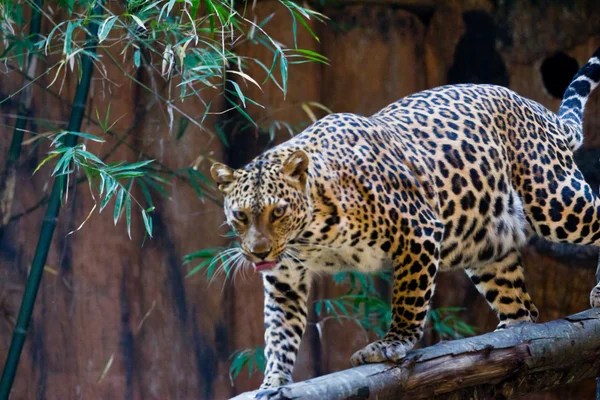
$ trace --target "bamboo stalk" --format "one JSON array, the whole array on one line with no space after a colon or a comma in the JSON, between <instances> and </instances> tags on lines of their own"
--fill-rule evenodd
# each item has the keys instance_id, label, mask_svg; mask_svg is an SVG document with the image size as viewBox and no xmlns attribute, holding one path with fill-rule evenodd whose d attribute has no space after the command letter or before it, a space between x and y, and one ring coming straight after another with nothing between
<instances>
[{"instance_id":1,"label":"bamboo stalk","mask_svg":"<svg viewBox=\"0 0 600 400\"><path fill-rule=\"evenodd\" d=\"M46 213L40 233L39 238L16 324L0 382L0 400L8 399L10 393L29 326L33 309L39 288L60 209L62 195L66 182L65 175L59 175L54 181ZM93 69L92 58L82 54L82 72L81 79L77 86L70 118L67 130L71 132L79 132L84 115ZM88 26L89 32L87 50L91 52L96 52L98 25L94 18L102 13L102 2L98 1L92 11L92 19ZM67 135L64 141L65 146L74 147L77 142L77 135Z\"/></svg>"},{"instance_id":2,"label":"bamboo stalk","mask_svg":"<svg viewBox=\"0 0 600 400\"><path fill-rule=\"evenodd\" d=\"M16 163L19 157L25 129L30 110L33 90L33 85L26 86L28 78L23 78L23 85L25 88L19 98L17 117L6 164L6 168L0 177L0 226L8 224L15 192L16 170ZM43 4L43 0L35 0L35 5L32 9L31 21L29 35L29 41L33 44L39 35L41 24L41 9ZM33 52L29 52L27 60L25 76L34 76L36 71L37 61Z\"/></svg>"}]
</instances>

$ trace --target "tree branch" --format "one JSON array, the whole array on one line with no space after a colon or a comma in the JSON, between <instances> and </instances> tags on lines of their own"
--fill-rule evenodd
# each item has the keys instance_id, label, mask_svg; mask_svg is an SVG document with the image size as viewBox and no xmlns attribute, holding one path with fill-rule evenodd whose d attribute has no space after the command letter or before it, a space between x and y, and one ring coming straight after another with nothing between
<instances>
[{"instance_id":1,"label":"tree branch","mask_svg":"<svg viewBox=\"0 0 600 400\"><path fill-rule=\"evenodd\" d=\"M433 398L464 399L510 398L517 395L545 390L558 385L594 378L600 370L600 309L592 309L565 318L541 324L524 324L503 330L465 339L443 342L427 348L411 351L400 365L384 364L365 365L287 386L279 389L276 399L429 399ZM252 399L255 392L248 392L233 398L239 400Z\"/></svg>"}]
</instances>

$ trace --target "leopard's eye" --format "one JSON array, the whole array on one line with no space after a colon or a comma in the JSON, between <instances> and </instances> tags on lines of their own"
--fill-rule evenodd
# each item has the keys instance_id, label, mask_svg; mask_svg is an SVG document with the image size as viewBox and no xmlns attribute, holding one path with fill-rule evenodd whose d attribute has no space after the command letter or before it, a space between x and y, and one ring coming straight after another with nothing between
<instances>
[{"instance_id":1,"label":"leopard's eye","mask_svg":"<svg viewBox=\"0 0 600 400\"><path fill-rule=\"evenodd\" d=\"M285 206L277 206L279 207L275 207L272 212L272 220L280 218L284 215L286 210Z\"/></svg>"},{"instance_id":2,"label":"leopard's eye","mask_svg":"<svg viewBox=\"0 0 600 400\"><path fill-rule=\"evenodd\" d=\"M245 212L236 210L232 212L233 217L238 221L242 223L243 223L247 222L248 218Z\"/></svg>"}]
</instances>

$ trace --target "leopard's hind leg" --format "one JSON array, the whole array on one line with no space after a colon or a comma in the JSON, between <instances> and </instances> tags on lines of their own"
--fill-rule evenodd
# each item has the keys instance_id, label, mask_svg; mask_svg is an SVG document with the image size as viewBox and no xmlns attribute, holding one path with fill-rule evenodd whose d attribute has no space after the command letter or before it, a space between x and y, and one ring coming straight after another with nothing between
<instances>
[{"instance_id":1,"label":"leopard's hind leg","mask_svg":"<svg viewBox=\"0 0 600 400\"><path fill-rule=\"evenodd\" d=\"M497 329L501 329L518 322L535 322L538 316L538 311L531 299L525 287L523 269L519 252L514 250L497 260L482 267L466 269L467 274L498 316L499 322Z\"/></svg>"}]
</instances>

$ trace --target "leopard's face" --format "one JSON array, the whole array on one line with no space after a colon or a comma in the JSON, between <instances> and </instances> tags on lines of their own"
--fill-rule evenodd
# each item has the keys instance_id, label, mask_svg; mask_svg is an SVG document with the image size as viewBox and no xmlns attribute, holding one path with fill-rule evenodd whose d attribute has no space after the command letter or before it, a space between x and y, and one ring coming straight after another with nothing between
<instances>
[{"instance_id":1,"label":"leopard's face","mask_svg":"<svg viewBox=\"0 0 600 400\"><path fill-rule=\"evenodd\" d=\"M311 216L311 210L306 188L308 157L304 152L295 152L290 155L274 156L266 160L258 160L241 169L234 170L222 164L217 163L212 166L211 173L221 192L225 195L224 210L228 223L240 239L241 249L245 257L254 264L257 270L275 268L275 263L285 256L286 243L299 234Z\"/></svg>"}]
</instances>

